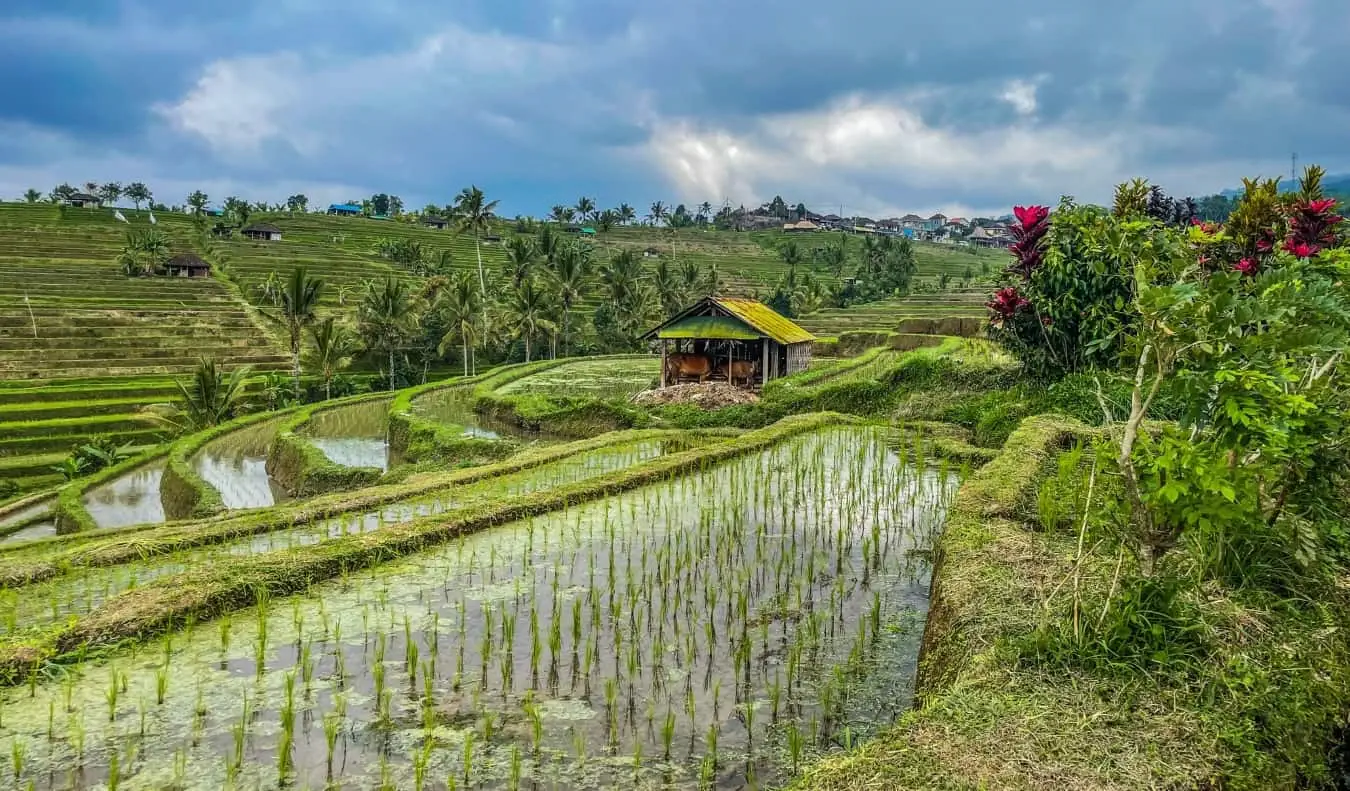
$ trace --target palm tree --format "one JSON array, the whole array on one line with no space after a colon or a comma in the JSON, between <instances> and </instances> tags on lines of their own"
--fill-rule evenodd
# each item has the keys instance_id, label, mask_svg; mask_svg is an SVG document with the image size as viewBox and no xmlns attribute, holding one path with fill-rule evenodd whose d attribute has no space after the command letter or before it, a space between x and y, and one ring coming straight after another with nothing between
<instances>
[{"instance_id":1,"label":"palm tree","mask_svg":"<svg viewBox=\"0 0 1350 791\"><path fill-rule=\"evenodd\" d=\"M589 219L595 211L596 205L594 200L584 196L579 198L575 206L575 211L582 221Z\"/></svg>"},{"instance_id":2,"label":"palm tree","mask_svg":"<svg viewBox=\"0 0 1350 791\"><path fill-rule=\"evenodd\" d=\"M552 230L551 226L543 225L539 231L534 244L537 257L542 259L549 268L553 268L562 243L562 238Z\"/></svg>"},{"instance_id":3,"label":"palm tree","mask_svg":"<svg viewBox=\"0 0 1350 791\"><path fill-rule=\"evenodd\" d=\"M549 306L545 293L536 287L533 279L527 279L514 289L507 304L507 312L510 321L516 325L516 336L524 339L525 347L525 362L531 362L532 338L541 331L552 332L557 328L548 318Z\"/></svg>"},{"instance_id":4,"label":"palm tree","mask_svg":"<svg viewBox=\"0 0 1350 791\"><path fill-rule=\"evenodd\" d=\"M230 419L244 394L244 384L249 371L247 367L238 368L227 375L214 358L205 357L200 359L190 384L179 381L175 382L183 399L183 414L188 428L196 430L217 425Z\"/></svg>"},{"instance_id":5,"label":"palm tree","mask_svg":"<svg viewBox=\"0 0 1350 791\"><path fill-rule=\"evenodd\" d=\"M670 267L666 259L662 258L658 262L653 274L653 284L665 317L673 316L683 305L685 300L685 289L680 279Z\"/></svg>"},{"instance_id":6,"label":"palm tree","mask_svg":"<svg viewBox=\"0 0 1350 791\"><path fill-rule=\"evenodd\" d=\"M712 206L710 202L704 201L698 206L698 216L701 223L706 223L712 212Z\"/></svg>"},{"instance_id":7,"label":"palm tree","mask_svg":"<svg viewBox=\"0 0 1350 791\"><path fill-rule=\"evenodd\" d=\"M480 236L490 228L490 223L498 201L486 201L484 193L473 185L463 190L457 198L454 208L460 231L471 231L474 235L481 295L486 299L486 283L481 253Z\"/></svg>"},{"instance_id":8,"label":"palm tree","mask_svg":"<svg viewBox=\"0 0 1350 791\"><path fill-rule=\"evenodd\" d=\"M653 224L658 224L668 216L669 212L663 201L657 201L651 204L649 217Z\"/></svg>"},{"instance_id":9,"label":"palm tree","mask_svg":"<svg viewBox=\"0 0 1350 791\"><path fill-rule=\"evenodd\" d=\"M334 316L328 316L316 325L309 327L313 348L307 360L309 365L323 380L326 400L331 399L331 384L337 373L348 366L356 349L356 338L346 325L337 322Z\"/></svg>"},{"instance_id":10,"label":"palm tree","mask_svg":"<svg viewBox=\"0 0 1350 791\"><path fill-rule=\"evenodd\" d=\"M36 203L42 198L42 193L35 189L30 188L24 193L24 198L27 203Z\"/></svg>"},{"instance_id":11,"label":"palm tree","mask_svg":"<svg viewBox=\"0 0 1350 791\"><path fill-rule=\"evenodd\" d=\"M779 250L779 254L782 261L790 268L794 267L802 262L802 255L799 247L795 241L789 240L782 245Z\"/></svg>"},{"instance_id":12,"label":"palm tree","mask_svg":"<svg viewBox=\"0 0 1350 791\"><path fill-rule=\"evenodd\" d=\"M550 213L550 218L555 222L561 224L567 221L567 213L571 210L567 207L559 204L552 207Z\"/></svg>"},{"instance_id":13,"label":"palm tree","mask_svg":"<svg viewBox=\"0 0 1350 791\"><path fill-rule=\"evenodd\" d=\"M553 268L549 270L550 283L561 307L562 319L563 355L567 356L570 328L570 316L575 305L581 298L587 273L587 260L581 251L574 246L569 245L560 250Z\"/></svg>"},{"instance_id":14,"label":"palm tree","mask_svg":"<svg viewBox=\"0 0 1350 791\"><path fill-rule=\"evenodd\" d=\"M286 327L289 335L293 384L296 397L300 398L301 358L301 333L316 320L315 310L318 306L324 283L322 279L309 277L304 267L295 267L280 293L280 313L272 318Z\"/></svg>"},{"instance_id":15,"label":"palm tree","mask_svg":"<svg viewBox=\"0 0 1350 791\"><path fill-rule=\"evenodd\" d=\"M636 213L632 206L626 203L621 203L617 210L622 223L627 224L631 223L636 217Z\"/></svg>"},{"instance_id":16,"label":"palm tree","mask_svg":"<svg viewBox=\"0 0 1350 791\"><path fill-rule=\"evenodd\" d=\"M506 250L508 265L514 287L519 287L522 281L530 276L537 254L535 246L530 238L519 236L514 236L506 243Z\"/></svg>"},{"instance_id":17,"label":"palm tree","mask_svg":"<svg viewBox=\"0 0 1350 791\"><path fill-rule=\"evenodd\" d=\"M369 281L358 309L358 325L369 349L387 352L389 388L395 389L395 372L394 368L395 352L418 323L418 317L414 310L414 300L405 281L390 276L380 282Z\"/></svg>"},{"instance_id":18,"label":"palm tree","mask_svg":"<svg viewBox=\"0 0 1350 791\"><path fill-rule=\"evenodd\" d=\"M445 352L453 343L458 342L461 346L465 377L470 376L471 351L478 337L477 324L481 314L478 294L472 287L472 279L468 276L460 276L453 281L447 289L442 292L437 301L437 306L448 328L438 346L438 353L444 356Z\"/></svg>"}]
</instances>

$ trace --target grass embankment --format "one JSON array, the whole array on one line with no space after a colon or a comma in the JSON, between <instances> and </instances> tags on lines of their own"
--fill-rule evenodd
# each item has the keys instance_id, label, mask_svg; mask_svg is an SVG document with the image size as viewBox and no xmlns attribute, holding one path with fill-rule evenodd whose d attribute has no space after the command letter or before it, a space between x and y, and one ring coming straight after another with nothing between
<instances>
[{"instance_id":1,"label":"grass embankment","mask_svg":"<svg viewBox=\"0 0 1350 791\"><path fill-rule=\"evenodd\" d=\"M615 355L582 359L564 358L532 364L529 369L516 367L485 379L473 388L473 410L495 420L515 425L521 428L561 437L586 437L605 431L642 427L648 424L647 413L630 405L624 398L600 398L584 395L568 395L566 387L530 386L530 379L550 371L559 375L580 365L583 371L603 360L611 367L630 360L639 379L645 375L653 360L652 355Z\"/></svg>"},{"instance_id":2,"label":"grass embankment","mask_svg":"<svg viewBox=\"0 0 1350 791\"><path fill-rule=\"evenodd\" d=\"M14 683L23 680L45 662L82 658L88 650L181 627L187 623L251 604L261 595L279 595L299 591L316 582L379 563L468 532L572 506L625 491L762 449L795 435L854 419L838 414L798 415L771 426L711 446L669 454L638 466L541 492L477 505L382 528L372 532L339 537L304 547L236 558L156 581L112 599L89 615L0 643L0 681Z\"/></svg>"},{"instance_id":3,"label":"grass embankment","mask_svg":"<svg viewBox=\"0 0 1350 791\"><path fill-rule=\"evenodd\" d=\"M1173 647L1199 642L1204 647L1184 669L1135 666L1126 661L1089 665L1038 660L1045 630L1070 630L1108 618L1106 607L1118 584L1123 550L1115 541L1082 540L1083 526L1063 508L1058 519L1046 519L1052 501L1087 497L1086 514L1093 500L1082 488L1092 473L1073 463L1067 480L1055 465L1067 444L1090 437L1092 431L1071 420L1044 415L1024 420L996 459L968 480L957 495L939 546L917 690L921 705L881 736L854 751L821 759L793 788L799 791L1006 789L1296 789L1326 781L1324 760L1350 698L1350 663L1344 637L1345 593L1298 608L1233 598L1219 585L1188 603L1197 617L1191 623L1157 623ZM1112 484L1097 477L1095 497ZM1141 608L1138 618L1160 618Z\"/></svg>"},{"instance_id":4,"label":"grass embankment","mask_svg":"<svg viewBox=\"0 0 1350 791\"><path fill-rule=\"evenodd\" d=\"M357 396L339 401L320 402L299 408L280 426L269 451L266 467L268 474L294 497L307 497L330 492L347 490L374 484L386 471L375 467L357 467L340 464L332 460L305 435L306 429L317 416L333 411L347 409L367 403L392 401L393 395L389 393L375 393Z\"/></svg>"},{"instance_id":5,"label":"grass embankment","mask_svg":"<svg viewBox=\"0 0 1350 791\"><path fill-rule=\"evenodd\" d=\"M0 545L0 588L18 588L86 568L115 565L273 531L379 507L452 487L466 485L536 468L569 457L610 447L651 440L660 440L692 447L735 436L740 432L722 430L694 431L646 430L609 433L592 439L531 449L494 464L450 471L415 473L399 482L317 497L300 504L247 511L199 520L63 535L16 544Z\"/></svg>"}]
</instances>

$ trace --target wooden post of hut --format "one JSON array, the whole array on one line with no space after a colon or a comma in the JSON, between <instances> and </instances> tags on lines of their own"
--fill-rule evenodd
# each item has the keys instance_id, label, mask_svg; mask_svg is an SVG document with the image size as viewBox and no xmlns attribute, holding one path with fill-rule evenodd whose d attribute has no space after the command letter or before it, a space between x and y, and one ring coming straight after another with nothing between
<instances>
[{"instance_id":1,"label":"wooden post of hut","mask_svg":"<svg viewBox=\"0 0 1350 791\"><path fill-rule=\"evenodd\" d=\"M667 379L668 340L662 338L660 342L661 355L660 387L663 389L668 386Z\"/></svg>"}]
</instances>

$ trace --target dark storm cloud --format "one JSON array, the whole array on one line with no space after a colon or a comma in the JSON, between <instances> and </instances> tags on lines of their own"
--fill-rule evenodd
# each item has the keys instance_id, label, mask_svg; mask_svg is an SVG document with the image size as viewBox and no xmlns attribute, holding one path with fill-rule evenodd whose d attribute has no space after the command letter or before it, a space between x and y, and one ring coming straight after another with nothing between
<instances>
[{"instance_id":1,"label":"dark storm cloud","mask_svg":"<svg viewBox=\"0 0 1350 791\"><path fill-rule=\"evenodd\" d=\"M1109 194L1112 179L1135 173L1179 182L1177 192L1233 185L1248 169L1283 162L1291 149L1336 169L1350 169L1343 142L1349 125L1350 5L1339 0L1162 0L1109 4L1050 0L1030 5L980 0L959 6L869 2L732 4L710 0L663 4L594 0L362 3L346 0L87 3L13 0L0 11L0 67L10 78L0 86L0 188L11 193L32 178L84 179L79 168L134 164L145 172L100 177L223 181L262 188L279 183L397 191L414 201L445 200L470 180L501 194L510 210L539 212L584 190L614 204L709 191L755 197L794 190L827 200L872 202L880 206L1002 206L1024 195L1046 200L1061 190ZM1066 172L1039 164L1038 144L1066 148Z\"/></svg>"}]
</instances>

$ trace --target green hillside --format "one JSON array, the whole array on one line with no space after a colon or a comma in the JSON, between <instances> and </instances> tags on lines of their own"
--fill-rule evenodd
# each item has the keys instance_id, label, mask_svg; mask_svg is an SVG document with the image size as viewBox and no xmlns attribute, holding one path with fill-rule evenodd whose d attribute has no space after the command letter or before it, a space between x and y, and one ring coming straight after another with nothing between
<instances>
[{"instance_id":1,"label":"green hillside","mask_svg":"<svg viewBox=\"0 0 1350 791\"><path fill-rule=\"evenodd\" d=\"M77 441L97 433L138 445L155 444L165 428L143 415L145 406L174 399L174 379L190 371L201 356L212 356L228 367L249 366L254 372L285 371L290 365L281 332L256 309L264 302L258 287L274 273L281 277L299 265L327 282L320 312L353 315L362 283L393 275L419 288L424 280L375 253L381 240L416 241L428 260L449 261L451 271L476 271L477 258L473 236L405 221L306 214L256 214L249 221L274 223L284 232L281 241L211 240L208 244L187 214L164 212L151 227L148 213L121 209L129 224L117 220L111 209L80 209L47 204L2 203L0 211L0 481L20 479L24 489L58 479L51 470ZM718 271L723 294L766 297L786 270L778 252L786 237L777 231L747 233L699 229L670 230L636 226L617 228L589 239L595 262L604 262L623 249L635 252L649 270L662 258L679 266L689 261ZM982 315L982 290L961 290L819 311L801 321L821 336L857 329L891 329L907 316ZM166 235L172 253L195 252L218 264L211 278L128 277L117 263L129 230L153 229ZM917 243L915 247L919 279L933 281L944 272L955 283L1002 268L1005 252ZM833 240L822 234L792 236L804 255L800 268L827 285L834 279L812 254ZM482 261L491 274L502 271L507 260L503 243L516 233L512 224L497 223L490 234L502 238L481 244ZM600 285L594 275L577 308L586 315L600 303Z\"/></svg>"}]
</instances>

